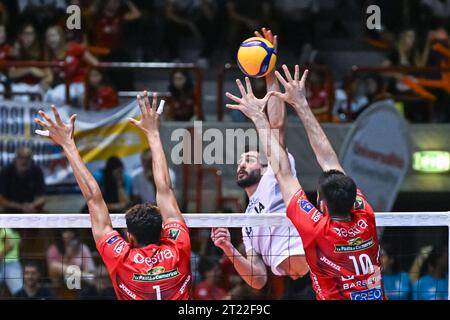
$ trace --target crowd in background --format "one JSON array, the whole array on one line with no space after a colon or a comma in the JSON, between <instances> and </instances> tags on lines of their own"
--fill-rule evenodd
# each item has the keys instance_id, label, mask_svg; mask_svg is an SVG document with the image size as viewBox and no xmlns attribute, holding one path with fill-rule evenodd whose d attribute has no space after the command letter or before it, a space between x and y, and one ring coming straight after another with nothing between
<instances>
[{"instance_id":1,"label":"crowd in background","mask_svg":"<svg viewBox=\"0 0 450 320\"><path fill-rule=\"evenodd\" d=\"M392 1L312 0L297 1L289 0L248 0L244 1L228 0L77 0L15 1L1 0L0 5L0 61L17 60L63 61L64 67L21 67L1 68L0 91L5 97L18 100L39 100L60 105L65 102L65 82L70 82L70 105L75 106L89 106L90 110L103 110L120 105L118 90L135 90L137 80L132 71L103 70L96 67L99 62L147 61L194 62L206 69L235 60L236 49L241 41L263 26L269 27L280 36L280 55L293 63L326 65L322 52L324 39L337 38L344 42L352 37L353 29L346 23L349 18L356 19L361 26L365 26L365 8L371 4L379 5L382 13L381 30L365 30L366 42L372 50L384 52L387 59L379 66L430 67L442 67L447 65L450 58L432 48L437 44L449 49L449 1L433 0ZM313 110L318 113L331 109L335 119L354 120L371 102L391 98L398 102L407 119L412 122L450 122L447 90L442 87L427 88L429 95L413 89L414 77L448 80L447 72L411 74L407 78L396 72L361 75L350 84L342 82L336 84L321 74L312 75L308 91ZM171 75L168 89L171 97L168 118L177 122L193 119L195 107L194 87L190 74L176 69ZM66 8L73 3L81 8L81 30L68 30ZM348 114L347 92L350 86L353 92L350 103L351 115ZM433 102L433 114L430 120L426 105ZM186 47L197 53L182 57ZM322 21L326 21L327 29L320 28ZM231 118L241 122L243 117ZM353 18L348 12L354 12Z\"/></svg>"}]
</instances>

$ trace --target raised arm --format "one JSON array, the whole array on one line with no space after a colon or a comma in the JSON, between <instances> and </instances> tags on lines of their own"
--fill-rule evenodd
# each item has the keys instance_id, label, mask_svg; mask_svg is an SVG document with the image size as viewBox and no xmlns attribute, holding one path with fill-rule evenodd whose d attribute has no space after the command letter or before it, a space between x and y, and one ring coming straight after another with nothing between
<instances>
[{"instance_id":1,"label":"raised arm","mask_svg":"<svg viewBox=\"0 0 450 320\"><path fill-rule=\"evenodd\" d=\"M96 181L83 162L74 141L73 134L76 115L71 116L69 123L64 123L61 118L55 106L51 106L54 116L54 121L44 111L39 111L39 114L44 120L36 118L35 122L45 128L49 133L49 138L55 143L61 146L73 170L74 175L85 199L89 210L91 221L93 236L96 241L107 233L113 230L108 210L100 189Z\"/></svg>"},{"instance_id":2,"label":"raised arm","mask_svg":"<svg viewBox=\"0 0 450 320\"><path fill-rule=\"evenodd\" d=\"M242 99L237 97L228 92L226 93L227 97L236 102L235 105L229 104L225 105L229 108L240 110L255 124L263 151L265 152L274 173L280 186L285 204L288 205L292 197L301 187L297 178L292 175L290 164L286 151L280 144L276 135L271 128L268 120L264 112L268 100L274 92L268 92L263 99L257 99L254 95L251 87L250 80L246 77L245 79L247 88L245 89L240 80L235 80L242 95Z\"/></svg>"},{"instance_id":3,"label":"raised arm","mask_svg":"<svg viewBox=\"0 0 450 320\"><path fill-rule=\"evenodd\" d=\"M278 130L279 134L278 140L283 148L285 147L285 125L286 115L285 104L283 100L275 96L271 96L268 101L267 106L267 114L271 129L272 128ZM263 38L267 40L273 44L275 50L277 50L278 44L278 37L272 34L272 31L262 27L261 32L255 31L255 36ZM265 76L267 92L274 91L280 92L280 87L276 77L273 71Z\"/></svg>"},{"instance_id":4,"label":"raised arm","mask_svg":"<svg viewBox=\"0 0 450 320\"><path fill-rule=\"evenodd\" d=\"M152 152L152 168L157 194L156 198L162 217L165 222L169 219L184 221L184 219L178 206L175 195L173 191L167 163L160 137L159 127L160 115L157 111L157 96L155 92L153 95L153 100L151 105L148 96L147 91L144 91L144 96L143 100L139 95L137 98L138 103L141 113L141 120L136 120L130 117L129 121L143 131L147 138Z\"/></svg>"},{"instance_id":5,"label":"raised arm","mask_svg":"<svg viewBox=\"0 0 450 320\"><path fill-rule=\"evenodd\" d=\"M323 171L336 170L344 172L337 156L332 146L320 125L311 110L306 99L305 84L308 70L305 71L300 81L298 81L299 75L299 65L295 66L294 80L292 77L286 65L283 65L283 69L286 77L286 80L278 71L274 72L276 76L285 89L285 93L275 92L274 95L293 106L296 112L303 124L307 133L308 139L318 162Z\"/></svg>"}]
</instances>

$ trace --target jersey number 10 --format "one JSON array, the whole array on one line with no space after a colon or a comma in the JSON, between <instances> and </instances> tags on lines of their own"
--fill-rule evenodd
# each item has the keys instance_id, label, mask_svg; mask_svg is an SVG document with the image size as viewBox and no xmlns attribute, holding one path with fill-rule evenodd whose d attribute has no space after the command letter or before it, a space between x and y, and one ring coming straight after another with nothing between
<instances>
[{"instance_id":1,"label":"jersey number 10","mask_svg":"<svg viewBox=\"0 0 450 320\"><path fill-rule=\"evenodd\" d=\"M375 272L374 271L374 269L373 264L370 258L367 254L360 254L358 261L356 257L357 256L349 256L349 259L353 262L356 275L364 275ZM358 262L359 259L359 263Z\"/></svg>"}]
</instances>

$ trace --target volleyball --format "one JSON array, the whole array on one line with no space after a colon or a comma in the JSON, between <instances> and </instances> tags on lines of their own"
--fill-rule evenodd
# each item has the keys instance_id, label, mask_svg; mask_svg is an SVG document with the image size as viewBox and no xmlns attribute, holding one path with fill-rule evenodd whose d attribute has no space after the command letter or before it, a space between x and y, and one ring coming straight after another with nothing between
<instances>
[{"instance_id":1,"label":"volleyball","mask_svg":"<svg viewBox=\"0 0 450 320\"><path fill-rule=\"evenodd\" d=\"M265 39L260 37L251 37L241 44L237 54L237 63L240 69L245 75L258 78L266 75L272 71L275 66L277 57L276 54L275 49L271 43Z\"/></svg>"}]
</instances>

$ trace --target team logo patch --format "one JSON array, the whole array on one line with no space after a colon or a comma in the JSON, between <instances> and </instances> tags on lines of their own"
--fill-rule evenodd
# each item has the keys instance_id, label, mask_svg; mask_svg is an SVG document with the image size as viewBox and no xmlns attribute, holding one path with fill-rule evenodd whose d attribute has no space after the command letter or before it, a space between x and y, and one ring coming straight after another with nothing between
<instances>
[{"instance_id":1,"label":"team logo patch","mask_svg":"<svg viewBox=\"0 0 450 320\"><path fill-rule=\"evenodd\" d=\"M301 200L300 202L300 206L302 210L306 212L308 215L314 208L314 207L309 201L305 200Z\"/></svg>"},{"instance_id":2,"label":"team logo patch","mask_svg":"<svg viewBox=\"0 0 450 320\"><path fill-rule=\"evenodd\" d=\"M114 235L113 237L109 238L106 242L107 245L110 246L116 241L119 239L119 235Z\"/></svg>"},{"instance_id":3,"label":"team logo patch","mask_svg":"<svg viewBox=\"0 0 450 320\"><path fill-rule=\"evenodd\" d=\"M356 199L354 205L354 209L356 210L360 210L364 209L364 203L363 199L359 196L356 196Z\"/></svg>"},{"instance_id":4,"label":"team logo patch","mask_svg":"<svg viewBox=\"0 0 450 320\"><path fill-rule=\"evenodd\" d=\"M348 244L345 244L335 245L335 252L338 253L343 253L359 251L364 250L373 246L374 242L372 238L368 240L364 241L360 238L355 238L348 241Z\"/></svg>"},{"instance_id":5,"label":"team logo patch","mask_svg":"<svg viewBox=\"0 0 450 320\"><path fill-rule=\"evenodd\" d=\"M351 300L381 300L383 299L382 290L379 288L372 288L374 289L363 290L365 291L352 292L351 295Z\"/></svg>"},{"instance_id":6,"label":"team logo patch","mask_svg":"<svg viewBox=\"0 0 450 320\"><path fill-rule=\"evenodd\" d=\"M133 274L133 281L142 282L148 282L159 281L168 279L176 277L180 275L180 273L177 268L176 269L165 272L163 272L155 274Z\"/></svg>"},{"instance_id":7,"label":"team logo patch","mask_svg":"<svg viewBox=\"0 0 450 320\"><path fill-rule=\"evenodd\" d=\"M174 240L176 240L178 238L180 231L179 229L169 229L169 231L168 238Z\"/></svg>"},{"instance_id":8,"label":"team logo patch","mask_svg":"<svg viewBox=\"0 0 450 320\"><path fill-rule=\"evenodd\" d=\"M161 266L156 266L158 267L151 268L147 273L147 274L152 275L160 274L164 272L165 270L165 268Z\"/></svg>"}]
</instances>

